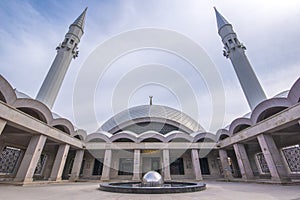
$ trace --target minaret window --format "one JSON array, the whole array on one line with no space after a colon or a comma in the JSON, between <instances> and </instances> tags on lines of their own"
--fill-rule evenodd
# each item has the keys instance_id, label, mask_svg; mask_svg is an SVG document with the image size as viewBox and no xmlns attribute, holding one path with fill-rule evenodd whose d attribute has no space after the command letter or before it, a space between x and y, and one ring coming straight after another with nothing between
<instances>
[{"instance_id":1,"label":"minaret window","mask_svg":"<svg viewBox=\"0 0 300 200\"><path fill-rule=\"evenodd\" d=\"M236 39L238 38L234 38L235 43L238 44L239 44L238 40Z\"/></svg>"},{"instance_id":2,"label":"minaret window","mask_svg":"<svg viewBox=\"0 0 300 200\"><path fill-rule=\"evenodd\" d=\"M74 42L74 40L72 38L70 41L70 44L73 44Z\"/></svg>"},{"instance_id":3,"label":"minaret window","mask_svg":"<svg viewBox=\"0 0 300 200\"><path fill-rule=\"evenodd\" d=\"M233 43L232 39L229 39L229 44L232 44Z\"/></svg>"},{"instance_id":4,"label":"minaret window","mask_svg":"<svg viewBox=\"0 0 300 200\"><path fill-rule=\"evenodd\" d=\"M229 48L229 47L227 43L225 43L225 45L227 48L228 50Z\"/></svg>"},{"instance_id":5,"label":"minaret window","mask_svg":"<svg viewBox=\"0 0 300 200\"><path fill-rule=\"evenodd\" d=\"M65 38L65 39L62 44L64 45L67 44L68 40L68 38Z\"/></svg>"}]
</instances>

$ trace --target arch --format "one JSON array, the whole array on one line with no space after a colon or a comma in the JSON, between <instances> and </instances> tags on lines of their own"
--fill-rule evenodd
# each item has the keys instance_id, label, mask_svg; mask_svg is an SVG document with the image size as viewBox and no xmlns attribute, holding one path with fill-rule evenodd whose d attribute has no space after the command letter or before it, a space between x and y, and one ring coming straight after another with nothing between
<instances>
[{"instance_id":1,"label":"arch","mask_svg":"<svg viewBox=\"0 0 300 200\"><path fill-rule=\"evenodd\" d=\"M121 132L120 132L116 134L112 135L112 137L110 139L111 142L115 142L123 140L124 141L128 141L137 142L137 135L131 132L127 131L123 131Z\"/></svg>"},{"instance_id":2,"label":"arch","mask_svg":"<svg viewBox=\"0 0 300 200\"><path fill-rule=\"evenodd\" d=\"M72 133L71 132L71 136L72 136L83 141L86 139L87 135L86 131L82 130L83 129L79 129L77 130Z\"/></svg>"},{"instance_id":3,"label":"arch","mask_svg":"<svg viewBox=\"0 0 300 200\"><path fill-rule=\"evenodd\" d=\"M266 109L266 110L261 113L260 114L258 117L256 122L259 123L257 122L263 121L263 120L268 118L282 111L287 108L289 107L277 106L279 107L274 107Z\"/></svg>"},{"instance_id":4,"label":"arch","mask_svg":"<svg viewBox=\"0 0 300 200\"><path fill-rule=\"evenodd\" d=\"M216 142L216 135L213 134L208 132L203 132L195 134L193 142Z\"/></svg>"},{"instance_id":5,"label":"arch","mask_svg":"<svg viewBox=\"0 0 300 200\"><path fill-rule=\"evenodd\" d=\"M12 87L6 79L1 75L0 76L0 100L10 105L11 105L15 102L17 98L13 88Z\"/></svg>"},{"instance_id":6,"label":"arch","mask_svg":"<svg viewBox=\"0 0 300 200\"><path fill-rule=\"evenodd\" d=\"M77 135L73 136L73 137L82 141L83 141L83 137L79 135Z\"/></svg>"},{"instance_id":7,"label":"arch","mask_svg":"<svg viewBox=\"0 0 300 200\"><path fill-rule=\"evenodd\" d=\"M220 136L217 141L220 141L225 139L231 136L224 134L223 134L221 135Z\"/></svg>"},{"instance_id":8,"label":"arch","mask_svg":"<svg viewBox=\"0 0 300 200\"><path fill-rule=\"evenodd\" d=\"M147 140L150 142L155 141L159 142L163 142L165 141L165 137L159 133L158 132L148 131L149 132L145 132L139 135L137 139L137 142L147 142Z\"/></svg>"},{"instance_id":9,"label":"arch","mask_svg":"<svg viewBox=\"0 0 300 200\"><path fill-rule=\"evenodd\" d=\"M251 115L251 120L253 124L255 124L277 113L291 106L291 103L285 98L271 98L273 99L269 99L262 102L256 106Z\"/></svg>"},{"instance_id":10,"label":"arch","mask_svg":"<svg viewBox=\"0 0 300 200\"><path fill-rule=\"evenodd\" d=\"M250 119L243 117L239 118L238 118L233 121L232 122L230 125L229 129L229 133L232 135L242 130L251 126L252 126L252 121Z\"/></svg>"},{"instance_id":11,"label":"arch","mask_svg":"<svg viewBox=\"0 0 300 200\"><path fill-rule=\"evenodd\" d=\"M18 99L14 102L12 106L30 115L35 118L48 124L53 120L51 112L47 106L40 102L36 100L32 99L28 99L22 98L23 99Z\"/></svg>"},{"instance_id":12,"label":"arch","mask_svg":"<svg viewBox=\"0 0 300 200\"><path fill-rule=\"evenodd\" d=\"M181 142L182 141L192 142L193 141L193 137L190 135L186 133L179 131L173 131L169 133L164 137L166 137L165 142L169 142L174 141L174 142L179 141Z\"/></svg>"},{"instance_id":13,"label":"arch","mask_svg":"<svg viewBox=\"0 0 300 200\"><path fill-rule=\"evenodd\" d=\"M296 82L293 85L290 90L287 98L288 98L292 105L300 102L300 78L298 78Z\"/></svg>"},{"instance_id":14,"label":"arch","mask_svg":"<svg viewBox=\"0 0 300 200\"><path fill-rule=\"evenodd\" d=\"M216 134L217 141L222 140L219 138L223 138L224 139L231 136L231 135L227 129L219 129Z\"/></svg>"},{"instance_id":15,"label":"arch","mask_svg":"<svg viewBox=\"0 0 300 200\"><path fill-rule=\"evenodd\" d=\"M110 143L110 140L108 136L102 133L96 132L97 133L93 133L86 136L85 141L85 142L100 141L104 141L108 143Z\"/></svg>"},{"instance_id":16,"label":"arch","mask_svg":"<svg viewBox=\"0 0 300 200\"><path fill-rule=\"evenodd\" d=\"M7 103L5 97L0 90L0 101Z\"/></svg>"},{"instance_id":17,"label":"arch","mask_svg":"<svg viewBox=\"0 0 300 200\"><path fill-rule=\"evenodd\" d=\"M73 135L74 133L74 127L70 121L66 119L62 118L59 118L52 120L50 124L49 125L58 129L70 135Z\"/></svg>"}]
</instances>

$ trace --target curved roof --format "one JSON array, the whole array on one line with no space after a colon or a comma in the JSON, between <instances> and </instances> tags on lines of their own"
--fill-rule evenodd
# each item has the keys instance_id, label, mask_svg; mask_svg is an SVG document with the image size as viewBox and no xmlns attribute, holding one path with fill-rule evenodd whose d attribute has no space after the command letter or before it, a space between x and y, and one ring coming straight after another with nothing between
<instances>
[{"instance_id":1,"label":"curved roof","mask_svg":"<svg viewBox=\"0 0 300 200\"><path fill-rule=\"evenodd\" d=\"M113 130L121 126L128 126L136 123L137 122L150 122L148 121L154 122L169 123L175 125L188 132L188 133L205 131L204 130L199 123L198 123L189 116L178 110L166 106L156 105L141 105L143 106L138 106L130 108L119 113L112 117L102 125L99 129L99 131L115 132Z\"/></svg>"}]
</instances>

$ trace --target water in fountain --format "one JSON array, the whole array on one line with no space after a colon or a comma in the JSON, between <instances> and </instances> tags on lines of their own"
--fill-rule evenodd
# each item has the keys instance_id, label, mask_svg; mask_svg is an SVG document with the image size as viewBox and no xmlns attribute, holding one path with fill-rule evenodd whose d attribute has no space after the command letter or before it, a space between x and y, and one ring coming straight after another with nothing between
<instances>
[{"instance_id":1,"label":"water in fountain","mask_svg":"<svg viewBox=\"0 0 300 200\"><path fill-rule=\"evenodd\" d=\"M206 184L197 182L184 182L166 181L165 183L162 177L158 172L154 171L149 171L143 176L142 181L143 182L129 182L125 183L123 182L105 183L101 183L99 189L104 191L124 193L145 193L150 194L157 193L155 194L170 193L194 192L204 190L206 189Z\"/></svg>"}]
</instances>

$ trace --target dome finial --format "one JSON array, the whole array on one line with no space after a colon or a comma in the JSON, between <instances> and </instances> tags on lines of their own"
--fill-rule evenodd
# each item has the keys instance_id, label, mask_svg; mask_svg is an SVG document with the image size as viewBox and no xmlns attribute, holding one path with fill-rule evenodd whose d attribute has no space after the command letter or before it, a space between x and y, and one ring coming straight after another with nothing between
<instances>
[{"instance_id":1,"label":"dome finial","mask_svg":"<svg viewBox=\"0 0 300 200\"><path fill-rule=\"evenodd\" d=\"M149 96L150 101L150 105L151 107L152 103L153 96Z\"/></svg>"}]
</instances>

